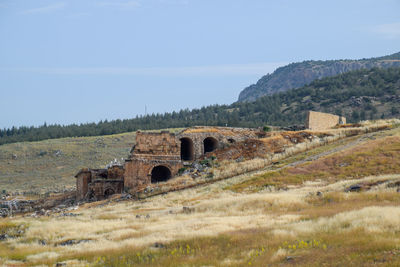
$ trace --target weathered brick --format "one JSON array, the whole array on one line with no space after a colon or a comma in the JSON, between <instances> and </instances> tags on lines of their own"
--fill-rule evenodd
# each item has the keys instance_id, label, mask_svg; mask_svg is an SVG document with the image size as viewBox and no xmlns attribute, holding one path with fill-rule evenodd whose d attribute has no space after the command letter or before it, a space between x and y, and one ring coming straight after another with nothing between
<instances>
[{"instance_id":1,"label":"weathered brick","mask_svg":"<svg viewBox=\"0 0 400 267\"><path fill-rule=\"evenodd\" d=\"M324 130L332 128L340 124L345 124L346 122L346 118L331 114L319 112L309 111L307 115L306 125L305 125L307 129L314 130Z\"/></svg>"}]
</instances>

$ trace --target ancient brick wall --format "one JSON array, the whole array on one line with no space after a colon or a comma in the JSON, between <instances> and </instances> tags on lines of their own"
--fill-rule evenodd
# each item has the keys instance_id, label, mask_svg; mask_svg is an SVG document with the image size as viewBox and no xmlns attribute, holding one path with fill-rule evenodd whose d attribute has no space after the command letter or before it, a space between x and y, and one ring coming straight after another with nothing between
<instances>
[{"instance_id":1,"label":"ancient brick wall","mask_svg":"<svg viewBox=\"0 0 400 267\"><path fill-rule=\"evenodd\" d=\"M151 183L152 173L153 169L158 166L163 166L169 169L171 177L175 176L180 168L183 166L180 160L180 145L177 141L175 134L165 131L160 132L137 132L136 139L136 144L129 158L125 163L124 185L129 191L133 192L146 185Z\"/></svg>"},{"instance_id":2,"label":"ancient brick wall","mask_svg":"<svg viewBox=\"0 0 400 267\"><path fill-rule=\"evenodd\" d=\"M346 118L331 114L319 112L309 111L307 115L306 125L305 125L307 129L314 130L324 130L332 128L337 125L346 123Z\"/></svg>"},{"instance_id":3,"label":"ancient brick wall","mask_svg":"<svg viewBox=\"0 0 400 267\"><path fill-rule=\"evenodd\" d=\"M98 200L104 199L110 195L115 194L122 193L124 188L123 189L124 185L123 180L96 180L89 184L89 188L93 193L94 197Z\"/></svg>"},{"instance_id":4,"label":"ancient brick wall","mask_svg":"<svg viewBox=\"0 0 400 267\"><path fill-rule=\"evenodd\" d=\"M207 138L211 138L215 139L217 148L221 147L223 139L221 135L216 133L182 133L177 136L177 140L179 140L179 145L181 145L180 140L183 138L187 138L191 140L193 144L194 155L194 159L192 160L196 160L203 156L205 152L204 149L204 140Z\"/></svg>"},{"instance_id":5,"label":"ancient brick wall","mask_svg":"<svg viewBox=\"0 0 400 267\"><path fill-rule=\"evenodd\" d=\"M186 129L175 136L179 145L182 138L186 138L190 139L193 143L194 151L194 160L201 158L205 153L205 146L204 141L208 138L214 138L217 142L217 146L215 149L223 148L230 145L232 143L243 141L249 138L256 138L259 131L260 130L254 129L235 128L229 127L205 127L199 126Z\"/></svg>"},{"instance_id":6,"label":"ancient brick wall","mask_svg":"<svg viewBox=\"0 0 400 267\"><path fill-rule=\"evenodd\" d=\"M180 151L179 152L179 147L174 134L167 131L164 131L159 133L155 132L156 133L148 132L142 132L138 131L136 135L136 143L134 151L135 154L141 154L164 155L179 155Z\"/></svg>"},{"instance_id":7,"label":"ancient brick wall","mask_svg":"<svg viewBox=\"0 0 400 267\"><path fill-rule=\"evenodd\" d=\"M119 193L123 193L124 168L121 166L113 166L107 169L83 169L76 175L77 191L77 200L83 199L89 196L94 197L99 200L112 194Z\"/></svg>"},{"instance_id":8,"label":"ancient brick wall","mask_svg":"<svg viewBox=\"0 0 400 267\"><path fill-rule=\"evenodd\" d=\"M205 152L211 151L228 146L233 143L245 140L249 138L256 138L259 130L253 129L232 128L224 127L193 127L184 130L177 134L170 133L166 131L160 132L137 132L136 139L136 144L132 150L129 159L125 162L124 185L129 191L134 192L152 183L154 176L153 170L161 166L167 168L168 179L176 176L184 161L191 161L199 159L204 156Z\"/></svg>"},{"instance_id":9,"label":"ancient brick wall","mask_svg":"<svg viewBox=\"0 0 400 267\"><path fill-rule=\"evenodd\" d=\"M107 169L107 179L123 179L124 175L124 170L123 166L115 165Z\"/></svg>"},{"instance_id":10,"label":"ancient brick wall","mask_svg":"<svg viewBox=\"0 0 400 267\"><path fill-rule=\"evenodd\" d=\"M75 176L76 178L76 185L77 191L76 196L77 200L81 200L81 199L85 198L86 195L88 191L88 183L92 182L91 181L91 172L87 169L83 169Z\"/></svg>"},{"instance_id":11,"label":"ancient brick wall","mask_svg":"<svg viewBox=\"0 0 400 267\"><path fill-rule=\"evenodd\" d=\"M142 158L137 156L127 160L125 164L124 187L130 191L134 192L141 188L145 187L146 185L151 184L152 171L154 167L161 166L167 167L170 171L171 177L176 176L180 168L184 167L182 163L179 159L160 159Z\"/></svg>"}]
</instances>

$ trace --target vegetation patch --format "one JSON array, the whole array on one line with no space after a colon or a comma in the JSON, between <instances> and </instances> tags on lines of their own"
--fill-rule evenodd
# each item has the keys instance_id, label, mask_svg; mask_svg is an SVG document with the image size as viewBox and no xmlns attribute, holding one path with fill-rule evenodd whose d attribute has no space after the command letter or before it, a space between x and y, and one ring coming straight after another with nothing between
<instances>
[{"instance_id":1,"label":"vegetation patch","mask_svg":"<svg viewBox=\"0 0 400 267\"><path fill-rule=\"evenodd\" d=\"M0 222L0 241L3 240L5 240L9 238L15 238L20 237L24 234L27 227L27 225L25 224L18 224L9 220L3 219Z\"/></svg>"},{"instance_id":2,"label":"vegetation patch","mask_svg":"<svg viewBox=\"0 0 400 267\"><path fill-rule=\"evenodd\" d=\"M308 181L314 181L319 179L331 182L346 179L351 179L380 174L391 174L400 172L400 165L397 163L400 162L400 137L393 136L369 142L351 149L328 156L311 162L307 162L297 166L274 171L270 171L238 184L232 186L228 188L236 192L251 191L259 191L269 186L274 186L278 188L285 188L289 185L298 185Z\"/></svg>"},{"instance_id":3,"label":"vegetation patch","mask_svg":"<svg viewBox=\"0 0 400 267\"><path fill-rule=\"evenodd\" d=\"M91 266L264 266L268 264L287 266L331 266L333 261L338 266L360 266L373 265L377 263L393 266L400 264L400 259L397 241L400 237L397 232L394 236L387 233L376 236L360 229L344 232L319 232L307 235L298 235L294 237L282 236L280 237L265 229L249 229L251 230L233 232L216 236L176 241L165 244L158 243L148 248L128 248L120 250L107 250L97 254L86 255L82 254L72 256L85 262L89 262Z\"/></svg>"}]
</instances>

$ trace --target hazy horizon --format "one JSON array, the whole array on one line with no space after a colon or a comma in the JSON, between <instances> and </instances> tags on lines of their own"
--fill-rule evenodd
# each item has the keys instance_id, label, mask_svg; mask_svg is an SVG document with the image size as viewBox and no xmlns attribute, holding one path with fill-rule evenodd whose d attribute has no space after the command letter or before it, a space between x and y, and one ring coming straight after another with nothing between
<instances>
[{"instance_id":1,"label":"hazy horizon","mask_svg":"<svg viewBox=\"0 0 400 267\"><path fill-rule=\"evenodd\" d=\"M0 0L0 96L0 128L49 124L64 124L94 122L102 120L125 119L144 114L146 105L148 114L176 111L187 108L197 108L213 104L229 104L237 100L240 91L263 76L286 64L305 60L356 59L382 56L399 52L400 30L400 0L369 1L337 1L330 3L313 0L299 1L235 1L146 0L97 1L89 0L52 1L48 0L30 1L20 1Z\"/></svg>"}]
</instances>

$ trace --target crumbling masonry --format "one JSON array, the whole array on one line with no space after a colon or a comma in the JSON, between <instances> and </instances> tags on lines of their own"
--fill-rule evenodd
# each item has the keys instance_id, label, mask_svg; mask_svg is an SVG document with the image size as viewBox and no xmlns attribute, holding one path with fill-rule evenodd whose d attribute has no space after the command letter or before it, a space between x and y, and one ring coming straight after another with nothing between
<instances>
[{"instance_id":1,"label":"crumbling masonry","mask_svg":"<svg viewBox=\"0 0 400 267\"><path fill-rule=\"evenodd\" d=\"M102 199L116 193L121 193L124 191L134 193L139 191L150 184L167 181L178 174L179 170L185 166L189 165L217 149L222 149L228 147L234 143L259 138L262 133L259 129L252 129L221 127L192 127L184 130L176 134L167 131L157 132L144 132L138 131L136 135L136 145L131 149L130 154L123 166L113 166L107 169L83 169L75 176L77 179L77 199ZM307 117L306 126L314 130L321 130L329 128L341 123L345 122L345 118L329 114L316 112L310 112Z\"/></svg>"},{"instance_id":2,"label":"crumbling masonry","mask_svg":"<svg viewBox=\"0 0 400 267\"><path fill-rule=\"evenodd\" d=\"M309 111L307 115L306 123L305 127L310 130L316 131L321 130L325 130L334 127L338 125L346 124L346 118L342 116L339 116L331 114L319 112Z\"/></svg>"},{"instance_id":3,"label":"crumbling masonry","mask_svg":"<svg viewBox=\"0 0 400 267\"><path fill-rule=\"evenodd\" d=\"M77 199L86 199L93 198L98 200L105 198L114 193L131 192L136 192L147 185L160 182L166 181L177 175L178 171L186 165L190 165L194 161L199 159L209 152L222 148L230 144L252 138L256 138L259 130L255 129L251 129L220 127L192 127L184 130L176 134L166 131L158 132L144 132L138 131L136 135L136 144L131 150L129 157L125 162L124 166L114 166L108 169L83 169L75 176L77 179ZM116 172L117 169L121 171Z\"/></svg>"},{"instance_id":4,"label":"crumbling masonry","mask_svg":"<svg viewBox=\"0 0 400 267\"><path fill-rule=\"evenodd\" d=\"M81 170L76 174L77 181L77 199L91 199L100 200L116 193L120 193L123 191L124 177L124 170L123 166L113 166L107 169L89 169L85 168Z\"/></svg>"},{"instance_id":5,"label":"crumbling masonry","mask_svg":"<svg viewBox=\"0 0 400 267\"><path fill-rule=\"evenodd\" d=\"M166 181L177 174L179 169L183 168L186 163L190 164L192 162L199 159L204 155L217 149L238 141L242 141L251 137L255 137L257 130L253 130L237 128L217 127L193 127L176 134L164 131L160 133L142 132L137 132L136 139L136 144L133 148L129 157L125 163L124 187L133 192L148 184Z\"/></svg>"}]
</instances>

